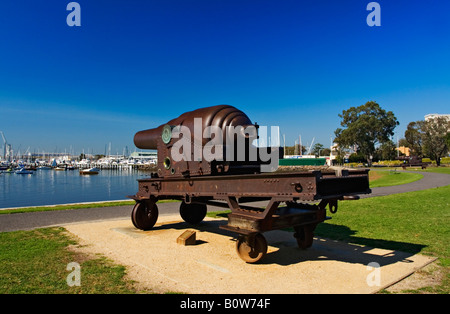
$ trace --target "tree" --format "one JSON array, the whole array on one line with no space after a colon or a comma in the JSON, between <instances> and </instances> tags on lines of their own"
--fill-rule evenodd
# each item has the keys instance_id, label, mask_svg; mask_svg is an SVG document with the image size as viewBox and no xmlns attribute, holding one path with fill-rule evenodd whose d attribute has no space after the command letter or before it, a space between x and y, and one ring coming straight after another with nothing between
<instances>
[{"instance_id":1,"label":"tree","mask_svg":"<svg viewBox=\"0 0 450 314\"><path fill-rule=\"evenodd\" d=\"M300 145L296 144L293 146L288 146L284 147L284 154L287 155L298 155L299 153L299 146ZM303 153L306 149L305 146L302 146L302 151Z\"/></svg>"},{"instance_id":2,"label":"tree","mask_svg":"<svg viewBox=\"0 0 450 314\"><path fill-rule=\"evenodd\" d=\"M399 138L398 145L399 146L409 147L409 142L405 139L407 138L401 138L400 140Z\"/></svg>"},{"instance_id":3,"label":"tree","mask_svg":"<svg viewBox=\"0 0 450 314\"><path fill-rule=\"evenodd\" d=\"M335 132L335 143L342 147L356 146L358 152L362 153L365 157L370 167L371 164L371 158L374 154L376 145L389 141L391 136L393 136L395 127L399 124L395 116L392 111L386 111L379 106L379 104L373 101L369 101L364 105L357 107L352 107L342 112L338 117L342 118L341 125L344 129L338 128Z\"/></svg>"},{"instance_id":4,"label":"tree","mask_svg":"<svg viewBox=\"0 0 450 314\"><path fill-rule=\"evenodd\" d=\"M322 151L324 147L323 144L319 143L316 143L313 148L312 150L312 154L313 154L317 157L321 156L320 155L321 150Z\"/></svg>"},{"instance_id":5,"label":"tree","mask_svg":"<svg viewBox=\"0 0 450 314\"><path fill-rule=\"evenodd\" d=\"M331 153L331 149L329 148L325 148L321 151L321 155L324 156L329 156Z\"/></svg>"},{"instance_id":6,"label":"tree","mask_svg":"<svg viewBox=\"0 0 450 314\"><path fill-rule=\"evenodd\" d=\"M446 139L446 144L448 149L450 150L450 130L449 133L448 131L445 137Z\"/></svg>"},{"instance_id":7,"label":"tree","mask_svg":"<svg viewBox=\"0 0 450 314\"><path fill-rule=\"evenodd\" d=\"M396 151L395 149L396 147L393 141L392 140L388 140L380 145L377 150L378 159L383 160L393 160L396 156Z\"/></svg>"},{"instance_id":8,"label":"tree","mask_svg":"<svg viewBox=\"0 0 450 314\"><path fill-rule=\"evenodd\" d=\"M408 143L408 148L409 146L411 155L422 157L423 156L422 145L423 145L422 140L423 135L422 132L422 128L425 122L426 121L416 121L414 122L410 122L407 127L407 129L405 132L405 138Z\"/></svg>"},{"instance_id":9,"label":"tree","mask_svg":"<svg viewBox=\"0 0 450 314\"><path fill-rule=\"evenodd\" d=\"M444 156L448 151L449 148L447 144L447 135L450 129L450 121L441 117L437 117L439 118L430 119L424 122L421 129L422 131L422 137L423 147L424 153L432 159L436 161L436 165L439 166L440 164L440 158Z\"/></svg>"}]
</instances>

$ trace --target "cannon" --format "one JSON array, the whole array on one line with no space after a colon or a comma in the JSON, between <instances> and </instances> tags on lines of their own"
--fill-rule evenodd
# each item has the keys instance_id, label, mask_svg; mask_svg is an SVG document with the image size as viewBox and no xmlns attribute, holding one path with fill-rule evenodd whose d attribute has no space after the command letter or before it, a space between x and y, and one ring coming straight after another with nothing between
<instances>
[{"instance_id":1,"label":"cannon","mask_svg":"<svg viewBox=\"0 0 450 314\"><path fill-rule=\"evenodd\" d=\"M258 148L251 142L258 139L258 125L251 122L247 115L233 106L225 105L218 105L187 112L168 122L155 128L137 132L134 138L135 146L142 149L158 149L158 162L157 173L153 176L164 177L187 177L208 175L231 174L256 173L261 171L261 165L269 164L261 159L263 149L266 156L270 155L272 151L282 157L282 151L278 148Z\"/></svg>"},{"instance_id":2,"label":"cannon","mask_svg":"<svg viewBox=\"0 0 450 314\"><path fill-rule=\"evenodd\" d=\"M180 214L183 220L191 224L199 224L206 215L208 205L230 209L227 223L220 228L237 234L236 249L239 257L248 263L256 263L266 255L268 245L263 233L274 229L292 228L299 247L305 249L312 245L315 227L320 223L331 218L326 216L326 208L332 213L337 212L338 200L359 200L359 194L371 193L367 169L353 170L320 170L285 172L273 171L274 159L277 164L282 151L277 147L261 147L253 145L258 138L258 125L250 120L245 113L230 105L220 105L198 109L185 113L167 123L152 129L136 132L133 143L140 149L158 149L157 171L148 178L138 179L138 192L134 195L127 196L136 202L131 212L131 219L134 226L142 230L151 230L158 218L157 200L171 199L180 201ZM247 203L264 201L264 207L252 206Z\"/></svg>"}]
</instances>

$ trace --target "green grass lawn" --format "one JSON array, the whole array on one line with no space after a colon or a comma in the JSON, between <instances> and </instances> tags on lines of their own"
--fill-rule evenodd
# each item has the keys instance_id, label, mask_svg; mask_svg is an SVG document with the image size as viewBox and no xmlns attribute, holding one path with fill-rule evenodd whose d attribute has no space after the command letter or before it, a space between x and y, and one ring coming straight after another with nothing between
<instances>
[{"instance_id":1,"label":"green grass lawn","mask_svg":"<svg viewBox=\"0 0 450 314\"><path fill-rule=\"evenodd\" d=\"M439 173L450 174L450 167L446 166L448 167L428 167L425 169L417 168L419 169L414 169L414 171L419 171L428 172Z\"/></svg>"},{"instance_id":2,"label":"green grass lawn","mask_svg":"<svg viewBox=\"0 0 450 314\"><path fill-rule=\"evenodd\" d=\"M370 188L379 187L399 185L410 183L419 180L423 178L423 174L402 172L394 170L386 170L382 171L372 170L369 172Z\"/></svg>"},{"instance_id":3,"label":"green grass lawn","mask_svg":"<svg viewBox=\"0 0 450 314\"><path fill-rule=\"evenodd\" d=\"M136 201L132 200L125 200L123 201L110 201L90 203L70 204L62 205L46 206L26 207L14 209L10 209L0 210L0 214L9 214L30 212L47 211L68 210L88 208L112 207L115 206L130 206L130 212ZM161 200L157 203L174 202L178 202L178 200Z\"/></svg>"},{"instance_id":4,"label":"green grass lawn","mask_svg":"<svg viewBox=\"0 0 450 314\"><path fill-rule=\"evenodd\" d=\"M115 264L103 257L99 256L91 257L82 255L69 249L71 245L76 245L75 241L68 236L64 228L44 228L30 231L0 232L0 294L12 293L17 294L30 294L95 293L134 293L133 285L131 281L125 279L125 267ZM66 280L71 272L67 270L67 264L75 261L80 264L81 285L69 287Z\"/></svg>"},{"instance_id":5,"label":"green grass lawn","mask_svg":"<svg viewBox=\"0 0 450 314\"><path fill-rule=\"evenodd\" d=\"M421 167L407 167L405 171L411 171L428 172L439 173L450 174L450 166L441 166L439 167L431 166L424 169L419 168ZM391 170L401 172L404 170L400 167L383 167L381 171ZM381 169L379 168L372 168L371 171L378 171Z\"/></svg>"},{"instance_id":6,"label":"green grass lawn","mask_svg":"<svg viewBox=\"0 0 450 314\"><path fill-rule=\"evenodd\" d=\"M413 253L420 253L437 257L440 265L444 268L444 279L440 286L428 289L429 292L450 294L450 185L421 191L364 199L356 201L340 202L338 212L332 215L332 219L318 225L315 234L324 237L373 247L397 250Z\"/></svg>"},{"instance_id":7,"label":"green grass lawn","mask_svg":"<svg viewBox=\"0 0 450 314\"><path fill-rule=\"evenodd\" d=\"M439 257L443 265L450 266L450 186L446 186L427 190L363 199L356 201L340 201L337 214L332 215L332 219L318 226L317 233L335 239L383 248L394 249L415 253L419 252Z\"/></svg>"},{"instance_id":8,"label":"green grass lawn","mask_svg":"<svg viewBox=\"0 0 450 314\"><path fill-rule=\"evenodd\" d=\"M48 211L52 211L72 209L93 208L106 207L119 206L123 206L127 205L132 206L136 202L132 200L126 200L124 201L119 201L107 202L109 201L101 202L74 204L60 205L44 206L26 207L14 209L10 209L0 210L0 214L22 213L29 212Z\"/></svg>"}]
</instances>

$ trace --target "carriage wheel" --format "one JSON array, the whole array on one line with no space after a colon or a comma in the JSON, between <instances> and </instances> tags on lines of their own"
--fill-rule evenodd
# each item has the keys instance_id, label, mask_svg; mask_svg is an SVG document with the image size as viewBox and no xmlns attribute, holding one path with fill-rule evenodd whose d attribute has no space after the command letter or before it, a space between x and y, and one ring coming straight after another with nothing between
<instances>
[{"instance_id":1,"label":"carriage wheel","mask_svg":"<svg viewBox=\"0 0 450 314\"><path fill-rule=\"evenodd\" d=\"M153 202L137 202L132 211L131 215L131 219L134 226L139 229L144 230L148 230L152 228L156 222L158 218L158 209L157 205Z\"/></svg>"},{"instance_id":2,"label":"carriage wheel","mask_svg":"<svg viewBox=\"0 0 450 314\"><path fill-rule=\"evenodd\" d=\"M298 246L302 249L306 249L312 246L314 233L313 232L315 228L315 225L304 225L306 226L302 226L294 227L295 231L294 237L297 239Z\"/></svg>"},{"instance_id":3,"label":"carriage wheel","mask_svg":"<svg viewBox=\"0 0 450 314\"><path fill-rule=\"evenodd\" d=\"M248 263L256 263L264 257L267 252L267 242L262 234L257 233L256 235L240 236L236 243L236 247L239 257Z\"/></svg>"},{"instance_id":4,"label":"carriage wheel","mask_svg":"<svg viewBox=\"0 0 450 314\"><path fill-rule=\"evenodd\" d=\"M183 220L191 224L197 224L201 222L203 220L206 215L207 211L207 207L205 204L201 204L195 203L188 204L183 201L180 206L180 214Z\"/></svg>"}]
</instances>

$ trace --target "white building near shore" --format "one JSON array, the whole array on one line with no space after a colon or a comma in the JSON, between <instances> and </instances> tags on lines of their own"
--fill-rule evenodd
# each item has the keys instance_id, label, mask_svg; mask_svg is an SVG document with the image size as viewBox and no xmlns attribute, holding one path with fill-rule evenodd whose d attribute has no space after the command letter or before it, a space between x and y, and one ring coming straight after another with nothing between
<instances>
[{"instance_id":1,"label":"white building near shore","mask_svg":"<svg viewBox=\"0 0 450 314\"><path fill-rule=\"evenodd\" d=\"M156 164L157 162L157 151L155 150L153 151L144 151L146 152L140 151L136 151L132 153L131 154L129 157L131 159L139 160L143 160L148 162Z\"/></svg>"},{"instance_id":2,"label":"white building near shore","mask_svg":"<svg viewBox=\"0 0 450 314\"><path fill-rule=\"evenodd\" d=\"M450 114L438 114L434 113L432 114L428 114L424 116L426 122L427 121L431 119L440 118L444 118L448 120L449 122L450 120Z\"/></svg>"}]
</instances>

